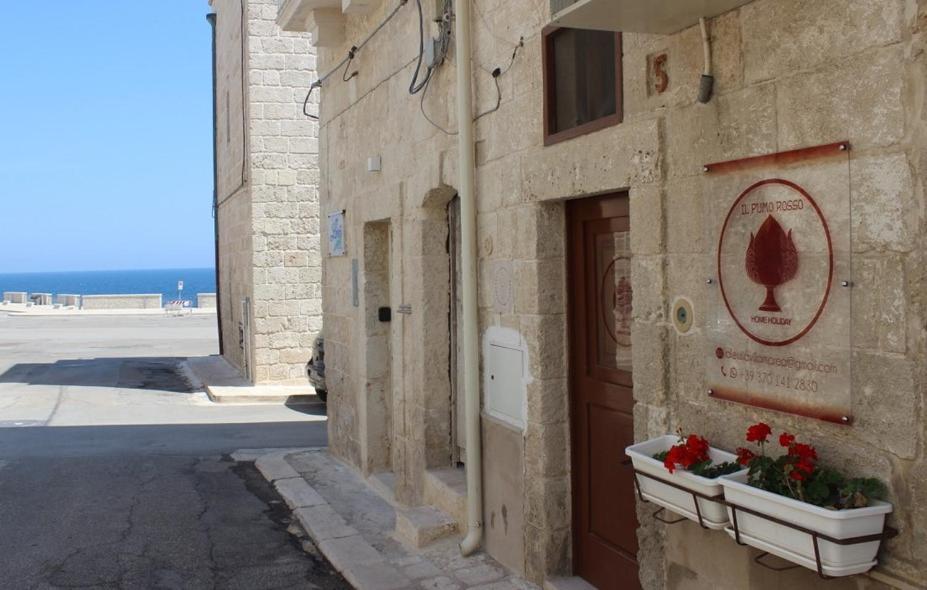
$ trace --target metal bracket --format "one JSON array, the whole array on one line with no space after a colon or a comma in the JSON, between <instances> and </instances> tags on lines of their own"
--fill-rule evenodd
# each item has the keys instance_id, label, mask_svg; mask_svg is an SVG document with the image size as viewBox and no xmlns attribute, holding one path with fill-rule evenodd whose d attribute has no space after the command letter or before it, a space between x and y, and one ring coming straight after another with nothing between
<instances>
[{"instance_id":1,"label":"metal bracket","mask_svg":"<svg viewBox=\"0 0 927 590\"><path fill-rule=\"evenodd\" d=\"M803 566L796 564L794 564L782 567L776 567L767 563L763 561L767 556L772 555L768 552L764 551L759 554L753 559L754 563L769 570L777 572L786 571L798 568Z\"/></svg>"},{"instance_id":2,"label":"metal bracket","mask_svg":"<svg viewBox=\"0 0 927 590\"><path fill-rule=\"evenodd\" d=\"M698 524L704 529L710 529L704 523L699 502L699 498L715 502L724 503L721 495L711 496L686 488L674 482L661 478L655 476L651 474L643 473L635 469L635 484L639 499L645 503L649 502L643 496L640 486L639 477L642 476L657 481L661 483L684 491L692 495L694 507L694 511L697 517ZM657 516L662 510L662 508L653 514L654 518L662 522L669 524L674 524L679 521L670 522L662 518Z\"/></svg>"},{"instance_id":3,"label":"metal bracket","mask_svg":"<svg viewBox=\"0 0 927 590\"><path fill-rule=\"evenodd\" d=\"M684 516L681 516L674 520L669 520L660 515L667 510L663 507L661 507L653 513L652 517L658 521L668 525L672 525L680 523L689 519Z\"/></svg>"},{"instance_id":4,"label":"metal bracket","mask_svg":"<svg viewBox=\"0 0 927 590\"><path fill-rule=\"evenodd\" d=\"M886 540L897 536L898 531L892 527L885 525L881 533L841 539L835 538L757 511L733 504L725 500L721 501L731 509L732 519L736 542L741 545L747 545L740 541L740 533L736 512L741 511L751 515L800 532L806 533L812 537L817 572L820 578L826 580L833 579L824 573L819 544L821 539L837 545L852 545L882 540Z\"/></svg>"},{"instance_id":5,"label":"metal bracket","mask_svg":"<svg viewBox=\"0 0 927 590\"><path fill-rule=\"evenodd\" d=\"M824 574L819 544L820 539L839 545L851 545L890 539L898 535L898 531L892 527L885 525L881 533L860 536L843 539L838 539L757 511L734 504L724 499L722 495L710 496L686 488L674 482L647 473L643 473L635 469L635 485L639 499L645 503L649 502L642 495L639 479L642 476L664 484L684 491L692 495L699 525L703 528L707 529L703 521L698 500L700 498L727 506L730 509L735 541L738 545L747 546L741 539L738 521L738 512L744 512L751 515L794 530L805 533L811 536L815 555L816 569L820 578L828 580L833 578ZM753 560L762 566L775 571L783 571L792 567L779 569L762 562L768 553L764 551ZM664 509L662 507L651 515L657 520L669 524L675 524L681 520L669 521L660 516Z\"/></svg>"}]
</instances>

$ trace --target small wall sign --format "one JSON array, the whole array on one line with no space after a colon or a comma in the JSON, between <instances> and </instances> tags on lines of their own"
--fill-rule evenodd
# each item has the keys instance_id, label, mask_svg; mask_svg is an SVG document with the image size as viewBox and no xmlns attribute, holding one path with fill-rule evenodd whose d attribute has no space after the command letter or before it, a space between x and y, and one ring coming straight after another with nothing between
<instances>
[{"instance_id":1,"label":"small wall sign","mask_svg":"<svg viewBox=\"0 0 927 590\"><path fill-rule=\"evenodd\" d=\"M345 211L343 210L328 215L328 234L329 256L344 256L346 251L345 240L344 219Z\"/></svg>"}]
</instances>

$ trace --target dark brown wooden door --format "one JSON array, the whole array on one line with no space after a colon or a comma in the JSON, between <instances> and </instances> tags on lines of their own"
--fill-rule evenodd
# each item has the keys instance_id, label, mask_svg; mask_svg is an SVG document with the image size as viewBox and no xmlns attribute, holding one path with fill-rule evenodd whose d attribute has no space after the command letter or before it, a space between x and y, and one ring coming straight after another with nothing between
<instances>
[{"instance_id":1,"label":"dark brown wooden door","mask_svg":"<svg viewBox=\"0 0 927 590\"><path fill-rule=\"evenodd\" d=\"M638 573L635 501L632 470L625 462L624 448L633 442L633 398L631 364L631 309L629 207L627 195L621 194L568 202L571 372L571 418L573 458L574 538L574 566L577 574L602 590L632 590L640 587Z\"/></svg>"}]
</instances>

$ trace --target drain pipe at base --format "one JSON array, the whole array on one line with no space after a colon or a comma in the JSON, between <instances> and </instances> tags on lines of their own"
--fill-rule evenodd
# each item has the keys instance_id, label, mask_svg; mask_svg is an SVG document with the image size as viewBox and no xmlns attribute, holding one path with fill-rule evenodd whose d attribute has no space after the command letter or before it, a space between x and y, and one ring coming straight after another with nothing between
<instances>
[{"instance_id":1,"label":"drain pipe at base","mask_svg":"<svg viewBox=\"0 0 927 590\"><path fill-rule=\"evenodd\" d=\"M479 548L482 538L482 482L478 329L476 245L476 210L474 186L474 144L473 137L470 0L456 0L456 16L455 48L457 64L456 80L458 135L459 194L461 213L462 315L463 325L463 338L466 450L467 534L460 544L461 553L467 557Z\"/></svg>"}]
</instances>

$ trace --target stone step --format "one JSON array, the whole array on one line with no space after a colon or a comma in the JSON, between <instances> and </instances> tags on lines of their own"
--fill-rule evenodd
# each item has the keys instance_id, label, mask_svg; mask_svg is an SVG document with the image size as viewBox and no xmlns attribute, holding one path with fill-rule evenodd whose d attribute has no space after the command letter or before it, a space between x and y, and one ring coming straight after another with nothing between
<instances>
[{"instance_id":1,"label":"stone step","mask_svg":"<svg viewBox=\"0 0 927 590\"><path fill-rule=\"evenodd\" d=\"M289 405L322 404L312 386L262 385L242 387L214 386L206 384L205 389L207 394L212 402L226 404L270 404Z\"/></svg>"},{"instance_id":2,"label":"stone step","mask_svg":"<svg viewBox=\"0 0 927 590\"><path fill-rule=\"evenodd\" d=\"M390 472L382 472L372 474L367 478L367 482L374 491L381 497L392 505L396 506L395 493L395 482L396 478L394 473Z\"/></svg>"},{"instance_id":3,"label":"stone step","mask_svg":"<svg viewBox=\"0 0 927 590\"><path fill-rule=\"evenodd\" d=\"M396 510L395 537L401 542L415 548L421 548L442 539L455 535L458 530L457 522L445 512L431 506L416 507Z\"/></svg>"},{"instance_id":4,"label":"stone step","mask_svg":"<svg viewBox=\"0 0 927 590\"><path fill-rule=\"evenodd\" d=\"M467 515L466 502L467 498L465 468L448 467L439 469L431 469L426 472L424 491L424 503L438 508L453 517L462 531L465 527Z\"/></svg>"},{"instance_id":5,"label":"stone step","mask_svg":"<svg viewBox=\"0 0 927 590\"><path fill-rule=\"evenodd\" d=\"M567 577L548 578L544 584L544 590L595 590L595 587L590 584L580 577L574 576Z\"/></svg>"},{"instance_id":6,"label":"stone step","mask_svg":"<svg viewBox=\"0 0 927 590\"><path fill-rule=\"evenodd\" d=\"M203 388L212 402L227 404L262 404L289 405L322 404L316 394L314 389L308 382L289 385L253 385L241 376L237 369L219 355L188 358L183 364L181 370L194 388Z\"/></svg>"}]
</instances>

